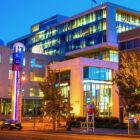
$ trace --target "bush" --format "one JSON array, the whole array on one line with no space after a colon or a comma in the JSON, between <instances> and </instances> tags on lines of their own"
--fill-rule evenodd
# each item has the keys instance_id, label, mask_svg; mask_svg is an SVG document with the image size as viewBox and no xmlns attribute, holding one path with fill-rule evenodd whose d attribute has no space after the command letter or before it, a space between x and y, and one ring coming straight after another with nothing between
<instances>
[{"instance_id":1,"label":"bush","mask_svg":"<svg viewBox=\"0 0 140 140\"><path fill-rule=\"evenodd\" d=\"M114 117L108 117L110 118L106 117L104 118L102 117L96 117L95 120L95 128L114 128L125 127L120 125L119 126L119 122L118 118ZM83 122L87 121L86 120L86 117L78 117L71 120L71 126L74 127L80 127L80 123Z\"/></svg>"},{"instance_id":2,"label":"bush","mask_svg":"<svg viewBox=\"0 0 140 140\"><path fill-rule=\"evenodd\" d=\"M115 124L118 124L119 122L118 118L114 117L107 117L103 118L101 117L97 117L99 118L95 118L95 127L98 128L113 128Z\"/></svg>"}]
</instances>

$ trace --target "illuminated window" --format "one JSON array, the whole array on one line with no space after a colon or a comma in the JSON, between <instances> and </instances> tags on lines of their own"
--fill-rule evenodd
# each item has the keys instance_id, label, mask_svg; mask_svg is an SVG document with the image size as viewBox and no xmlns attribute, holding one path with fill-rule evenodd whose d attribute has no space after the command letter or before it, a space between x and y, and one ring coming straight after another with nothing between
<instances>
[{"instance_id":1,"label":"illuminated window","mask_svg":"<svg viewBox=\"0 0 140 140\"><path fill-rule=\"evenodd\" d=\"M57 33L57 29L56 28L52 28L52 36L56 34Z\"/></svg>"},{"instance_id":2,"label":"illuminated window","mask_svg":"<svg viewBox=\"0 0 140 140\"><path fill-rule=\"evenodd\" d=\"M102 59L106 61L117 62L118 62L118 51L115 51L111 50L109 51L104 51L103 54Z\"/></svg>"},{"instance_id":3,"label":"illuminated window","mask_svg":"<svg viewBox=\"0 0 140 140\"><path fill-rule=\"evenodd\" d=\"M121 22L120 27L121 25L121 31L119 28L118 32L122 32L132 29L130 28L135 28L139 26L140 26L140 22L139 24L140 18L135 16L136 15L130 15L130 14L118 11L117 10L116 17L116 21L117 21Z\"/></svg>"},{"instance_id":4,"label":"illuminated window","mask_svg":"<svg viewBox=\"0 0 140 140\"><path fill-rule=\"evenodd\" d=\"M103 22L103 30L106 30L106 22Z\"/></svg>"},{"instance_id":5,"label":"illuminated window","mask_svg":"<svg viewBox=\"0 0 140 140\"><path fill-rule=\"evenodd\" d=\"M35 96L35 89L34 88L30 88L30 95L31 97Z\"/></svg>"},{"instance_id":6,"label":"illuminated window","mask_svg":"<svg viewBox=\"0 0 140 140\"><path fill-rule=\"evenodd\" d=\"M43 82L44 80L44 75L40 73L38 73L30 72L30 80L36 82Z\"/></svg>"},{"instance_id":7,"label":"illuminated window","mask_svg":"<svg viewBox=\"0 0 140 140\"><path fill-rule=\"evenodd\" d=\"M44 50L43 49L42 43L39 43L35 45L32 47L32 53L41 54L43 54Z\"/></svg>"},{"instance_id":8,"label":"illuminated window","mask_svg":"<svg viewBox=\"0 0 140 140\"><path fill-rule=\"evenodd\" d=\"M13 79L13 71L11 70L9 70L9 74L8 79L11 80Z\"/></svg>"},{"instance_id":9,"label":"illuminated window","mask_svg":"<svg viewBox=\"0 0 140 140\"><path fill-rule=\"evenodd\" d=\"M31 67L38 68L43 68L45 66L42 64L43 60L39 59L31 58Z\"/></svg>"},{"instance_id":10,"label":"illuminated window","mask_svg":"<svg viewBox=\"0 0 140 140\"><path fill-rule=\"evenodd\" d=\"M32 26L32 32L38 31L39 29L39 24L35 24L37 25Z\"/></svg>"},{"instance_id":11,"label":"illuminated window","mask_svg":"<svg viewBox=\"0 0 140 140\"><path fill-rule=\"evenodd\" d=\"M90 82L84 83L84 104L83 108L87 107L86 106L86 103L92 101L90 100L94 101L95 105L98 109L99 113L99 116L104 117L112 116L111 115L113 110L112 109L112 85L106 82L107 83L104 83L100 82L100 84L96 83L96 81L92 82ZM86 114L86 109L84 109L85 112L84 113Z\"/></svg>"},{"instance_id":12,"label":"illuminated window","mask_svg":"<svg viewBox=\"0 0 140 140\"><path fill-rule=\"evenodd\" d=\"M103 9L103 18L106 18L106 9Z\"/></svg>"},{"instance_id":13,"label":"illuminated window","mask_svg":"<svg viewBox=\"0 0 140 140\"><path fill-rule=\"evenodd\" d=\"M84 79L97 80L107 81L111 81L112 79L112 70L107 68L103 68L93 67L84 67Z\"/></svg>"},{"instance_id":14,"label":"illuminated window","mask_svg":"<svg viewBox=\"0 0 140 140\"><path fill-rule=\"evenodd\" d=\"M39 97L44 97L43 91L40 89L39 90Z\"/></svg>"},{"instance_id":15,"label":"illuminated window","mask_svg":"<svg viewBox=\"0 0 140 140\"><path fill-rule=\"evenodd\" d=\"M12 94L12 87L8 87L8 95L11 96Z\"/></svg>"},{"instance_id":16,"label":"illuminated window","mask_svg":"<svg viewBox=\"0 0 140 140\"><path fill-rule=\"evenodd\" d=\"M54 38L52 38L52 44L51 45L53 46L57 44L57 40Z\"/></svg>"},{"instance_id":17,"label":"illuminated window","mask_svg":"<svg viewBox=\"0 0 140 140\"><path fill-rule=\"evenodd\" d=\"M13 58L12 55L10 55L9 59L9 63L11 66L13 62Z\"/></svg>"}]
</instances>

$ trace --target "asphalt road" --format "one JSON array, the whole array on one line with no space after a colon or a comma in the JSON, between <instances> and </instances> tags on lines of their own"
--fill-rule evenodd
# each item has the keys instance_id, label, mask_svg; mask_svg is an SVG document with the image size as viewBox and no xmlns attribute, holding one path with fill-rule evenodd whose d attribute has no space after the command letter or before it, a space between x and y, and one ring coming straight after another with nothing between
<instances>
[{"instance_id":1,"label":"asphalt road","mask_svg":"<svg viewBox=\"0 0 140 140\"><path fill-rule=\"evenodd\" d=\"M109 136L110 135L96 135L92 134L92 135L83 134L79 134L63 133L50 133L46 131L46 132L30 131L0 131L0 140L140 140L140 137L135 137L137 138L133 137L122 136L116 135L118 136L113 135Z\"/></svg>"}]
</instances>

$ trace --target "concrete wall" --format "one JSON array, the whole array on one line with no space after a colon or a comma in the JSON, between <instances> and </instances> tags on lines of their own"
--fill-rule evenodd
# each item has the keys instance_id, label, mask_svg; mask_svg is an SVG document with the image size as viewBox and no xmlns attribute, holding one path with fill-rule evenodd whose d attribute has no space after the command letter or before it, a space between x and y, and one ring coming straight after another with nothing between
<instances>
[{"instance_id":1,"label":"concrete wall","mask_svg":"<svg viewBox=\"0 0 140 140\"><path fill-rule=\"evenodd\" d=\"M25 73L26 78L24 82L22 82L22 89L24 89L23 95L23 99L31 99L33 100L34 98L37 99L42 99L42 97L37 96L40 94L36 93L38 94L34 97L32 97L30 95L30 89L31 87L39 91L39 82L35 82L30 80L30 72L41 73L42 73L43 77L45 74L45 67L41 69L39 68L35 68L31 67L31 58L40 59L42 60L42 64L46 65L51 62L50 57L49 57L45 55L37 54L25 53L25 67L24 65L23 70ZM10 61L9 60L11 53L12 55L12 50L11 50L5 46L0 46L0 59L1 57L0 66L0 104L1 106L0 113L3 107L4 99L9 99L8 101L10 104L11 100L11 95L8 95L8 90L10 87L11 91L9 92L12 92L12 80L8 79L9 77L9 70L12 70L12 65L9 64Z\"/></svg>"},{"instance_id":2,"label":"concrete wall","mask_svg":"<svg viewBox=\"0 0 140 140\"><path fill-rule=\"evenodd\" d=\"M88 66L92 66L108 68L112 69L115 72L118 68L118 67L117 63L104 61L100 60L96 60L91 58L85 58L79 57L81 58L77 58L61 62L56 63L51 65L52 70L53 69L62 71L69 70L71 71L70 88L70 101L72 105L73 109L72 113L75 113L76 116L83 116L83 81L83 67ZM116 86L113 86L113 93L112 97L113 103L113 116L119 117L119 98L118 93L116 89Z\"/></svg>"}]
</instances>

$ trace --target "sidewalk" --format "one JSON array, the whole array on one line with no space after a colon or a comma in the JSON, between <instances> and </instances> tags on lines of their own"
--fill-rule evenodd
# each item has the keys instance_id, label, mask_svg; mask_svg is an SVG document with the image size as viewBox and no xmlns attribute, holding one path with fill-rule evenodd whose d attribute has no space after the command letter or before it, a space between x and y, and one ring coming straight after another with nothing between
<instances>
[{"instance_id":1,"label":"sidewalk","mask_svg":"<svg viewBox=\"0 0 140 140\"><path fill-rule=\"evenodd\" d=\"M126 129L117 129L101 128L95 128L95 130L96 131L92 132L87 133L86 131L83 131L79 128L72 128L71 131L66 131L66 128L64 127L56 128L56 131L54 132L52 130L52 126L49 124L40 123L38 122L34 124L34 122L24 122L23 124L22 122L23 129L21 130L26 131L37 131L42 133L61 133L76 134L94 135L114 136L118 137L122 136L120 137L129 137L140 138L140 134L134 135L135 134L128 135L128 130Z\"/></svg>"}]
</instances>

